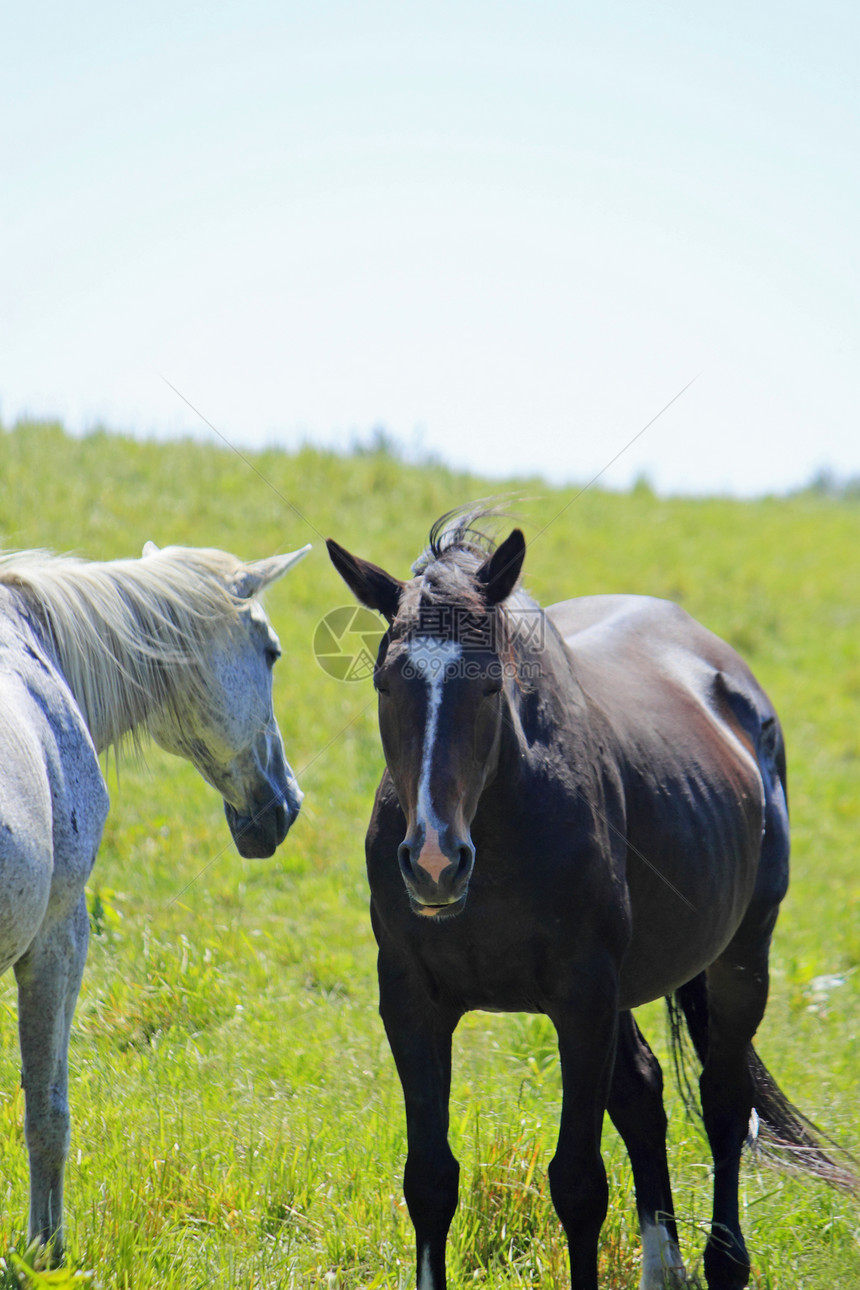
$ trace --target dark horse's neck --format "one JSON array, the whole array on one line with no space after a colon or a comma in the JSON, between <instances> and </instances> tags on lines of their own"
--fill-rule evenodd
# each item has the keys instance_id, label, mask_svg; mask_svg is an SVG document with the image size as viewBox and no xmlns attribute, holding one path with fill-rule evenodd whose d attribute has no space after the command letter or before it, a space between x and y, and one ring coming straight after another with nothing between
<instances>
[{"instance_id":1,"label":"dark horse's neck","mask_svg":"<svg viewBox=\"0 0 860 1290\"><path fill-rule=\"evenodd\" d=\"M574 731L584 732L588 722L587 704L575 675L572 658L559 633L542 608L521 593L509 607L511 636L511 668L505 686L505 712L499 768L499 776L538 773L546 759L560 753Z\"/></svg>"}]
</instances>

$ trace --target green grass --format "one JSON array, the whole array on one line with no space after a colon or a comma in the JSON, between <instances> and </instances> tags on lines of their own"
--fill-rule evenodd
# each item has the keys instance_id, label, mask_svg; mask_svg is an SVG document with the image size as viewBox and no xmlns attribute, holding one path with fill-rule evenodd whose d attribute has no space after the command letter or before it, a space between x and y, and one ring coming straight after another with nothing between
<instances>
[{"instance_id":1,"label":"green grass","mask_svg":"<svg viewBox=\"0 0 860 1290\"><path fill-rule=\"evenodd\" d=\"M369 685L337 683L317 666L310 645L319 619L349 598L326 558L319 535L329 535L403 576L441 511L501 488L435 464L407 465L382 449L342 457L317 451L246 453L251 467L227 449L193 442L141 443L100 432L74 439L55 426L25 425L0 433L0 546L68 549L99 559L138 554L145 540L222 546L250 559L314 541L314 551L266 600L285 652L276 674L276 707L287 750L307 796L302 815L284 847L269 861L243 860L232 847L219 801L189 767L156 751L109 774L112 808L90 890L95 929L71 1047L73 1140L67 1178L69 1271L91 1271L103 1287L411 1288L412 1235L401 1192L404 1134L400 1093L376 1010L375 964L363 864L363 835L382 761ZM626 495L551 489L532 479L503 485L528 500L514 505L530 540L526 584L542 602L605 590L671 596L740 649L771 693L787 730L794 837L793 882L774 938L772 1001L757 1044L792 1100L847 1144L860 1147L857 1073L860 1068L860 504L816 493L754 501L658 499L644 486ZM469 1015L456 1033L451 1136L462 1166L461 1203L448 1244L452 1286L551 1287L567 1284L566 1255L544 1176L557 1128L560 1087L551 1029L543 1017ZM746 1164L741 1198L757 1290L860 1288L857 1206L818 1185ZM12 975L0 982L0 1255L0 1286L18 1284L9 1251L25 1252L27 1181ZM709 1160L698 1126L686 1118L667 1071L672 1170L683 1245L691 1267L698 1267L709 1214ZM604 1143L613 1196L601 1243L605 1286L620 1290L638 1282L638 1246L629 1165L609 1128ZM653 1004L639 1020L659 1051L665 1052L662 1010Z\"/></svg>"}]
</instances>

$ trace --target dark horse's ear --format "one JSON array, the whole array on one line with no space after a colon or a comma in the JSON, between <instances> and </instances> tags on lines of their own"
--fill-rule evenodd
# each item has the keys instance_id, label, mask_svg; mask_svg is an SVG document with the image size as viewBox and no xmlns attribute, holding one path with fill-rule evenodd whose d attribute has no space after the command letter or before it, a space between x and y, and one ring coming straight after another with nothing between
<instances>
[{"instance_id":1,"label":"dark horse's ear","mask_svg":"<svg viewBox=\"0 0 860 1290\"><path fill-rule=\"evenodd\" d=\"M514 529L507 539L487 558L477 571L477 578L484 585L486 602L490 605L500 604L511 594L520 575L526 551L525 539L520 529Z\"/></svg>"},{"instance_id":2,"label":"dark horse's ear","mask_svg":"<svg viewBox=\"0 0 860 1290\"><path fill-rule=\"evenodd\" d=\"M328 538L326 544L333 565L360 603L371 609L382 613L389 622L393 621L397 614L404 584L379 567L351 554L333 540Z\"/></svg>"}]
</instances>

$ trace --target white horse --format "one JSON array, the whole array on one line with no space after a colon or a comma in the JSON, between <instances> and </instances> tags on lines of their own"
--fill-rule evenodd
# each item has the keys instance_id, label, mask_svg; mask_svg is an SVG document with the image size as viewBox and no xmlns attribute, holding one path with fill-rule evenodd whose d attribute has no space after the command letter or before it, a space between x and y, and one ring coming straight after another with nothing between
<instances>
[{"instance_id":1,"label":"white horse","mask_svg":"<svg viewBox=\"0 0 860 1290\"><path fill-rule=\"evenodd\" d=\"M240 853L251 858L271 856L298 814L302 796L285 756L272 705L272 668L281 648L256 595L296 564L310 548L248 564L219 550L171 547L161 551L148 542L142 559L95 563L35 551L0 555L0 973L13 966L17 977L26 1138L30 1167L30 1239L50 1244L54 1258L62 1256L63 1177L70 1136L67 1053L70 1027L87 952L88 920L84 891L98 848L109 803L98 755L149 733L159 745L190 760L223 798L229 826Z\"/></svg>"}]
</instances>

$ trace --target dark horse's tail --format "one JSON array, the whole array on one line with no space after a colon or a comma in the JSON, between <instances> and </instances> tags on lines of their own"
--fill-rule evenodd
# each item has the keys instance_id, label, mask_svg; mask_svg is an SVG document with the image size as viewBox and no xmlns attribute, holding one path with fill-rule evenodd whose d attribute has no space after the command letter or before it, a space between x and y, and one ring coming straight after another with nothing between
<instances>
[{"instance_id":1,"label":"dark horse's tail","mask_svg":"<svg viewBox=\"0 0 860 1290\"><path fill-rule=\"evenodd\" d=\"M787 1099L750 1043L748 1058L748 1071L752 1084L754 1109L758 1117L757 1131L751 1130L752 1145L767 1159L784 1168L810 1173L836 1188L855 1195L860 1194L860 1178L854 1167L856 1163L850 1155L815 1125ZM701 973L667 999L672 1051L676 1074L683 1098L689 1110L700 1116L698 1101L690 1077L684 1031L684 1021L699 1061L704 1063L708 1047L708 1011L705 973Z\"/></svg>"}]
</instances>

